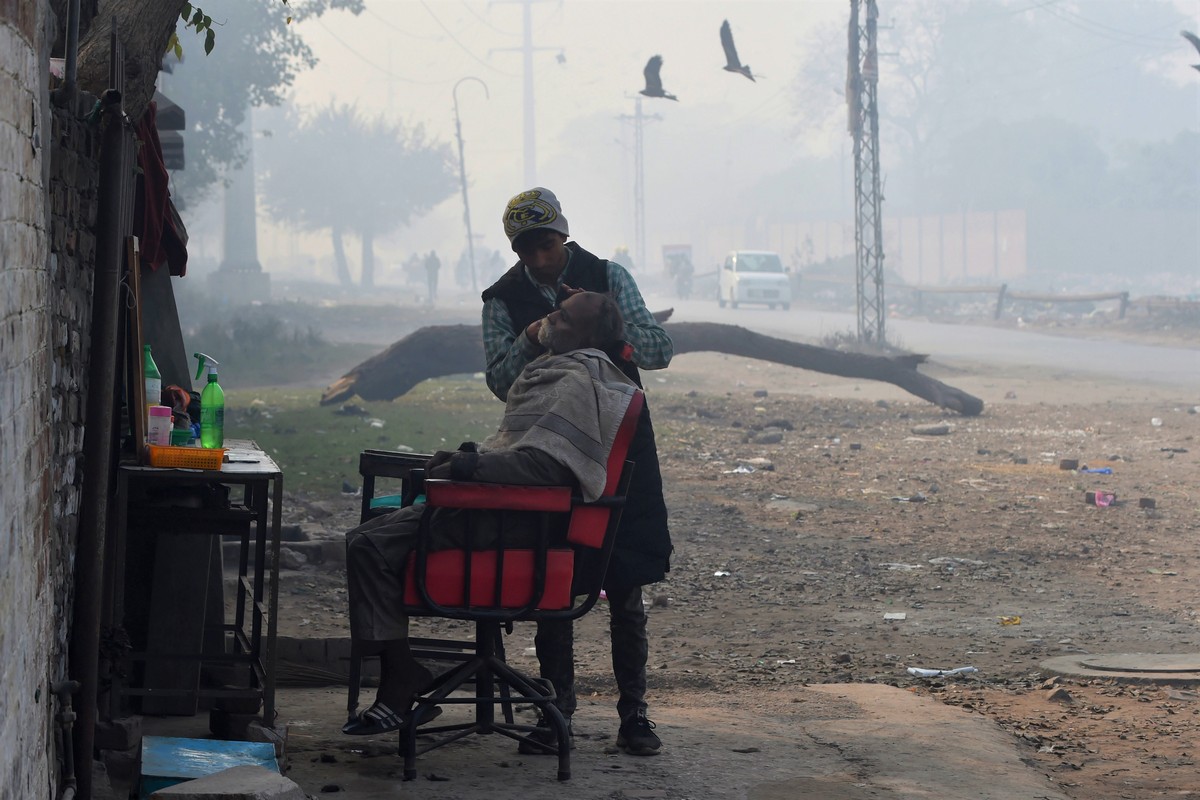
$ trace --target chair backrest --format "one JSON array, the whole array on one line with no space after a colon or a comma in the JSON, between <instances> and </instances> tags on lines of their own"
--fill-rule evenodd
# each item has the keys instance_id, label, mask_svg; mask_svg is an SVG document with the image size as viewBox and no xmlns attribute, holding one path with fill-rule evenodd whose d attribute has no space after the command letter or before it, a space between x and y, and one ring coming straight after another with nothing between
<instances>
[{"instance_id":1,"label":"chair backrest","mask_svg":"<svg viewBox=\"0 0 1200 800\"><path fill-rule=\"evenodd\" d=\"M635 390L621 422L608 458L606 483L602 496L610 498L615 495L623 473L627 456L644 406L644 393L640 390ZM570 543L599 549L602 546L613 507L607 503L577 507L572 515L567 539Z\"/></svg>"}]
</instances>

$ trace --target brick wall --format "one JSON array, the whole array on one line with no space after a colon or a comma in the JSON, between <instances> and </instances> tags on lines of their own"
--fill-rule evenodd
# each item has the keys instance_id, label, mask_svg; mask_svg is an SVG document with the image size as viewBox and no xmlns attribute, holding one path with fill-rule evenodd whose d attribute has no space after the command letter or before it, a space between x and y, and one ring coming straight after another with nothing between
<instances>
[{"instance_id":1,"label":"brick wall","mask_svg":"<svg viewBox=\"0 0 1200 800\"><path fill-rule=\"evenodd\" d=\"M41 21L30 9L46 10L44 2L0 5L0 668L0 798L52 797L52 728L53 703L49 690L54 585L50 573L51 516L49 407L50 401L50 295L46 214L46 100L42 78L48 37Z\"/></svg>"},{"instance_id":2,"label":"brick wall","mask_svg":"<svg viewBox=\"0 0 1200 800\"><path fill-rule=\"evenodd\" d=\"M70 112L51 110L47 89L48 53L55 23L47 2L0 2L0 799L54 797L60 769L53 720L57 707L49 686L65 676L70 617L72 568L82 475L83 419L95 245L93 235L98 177L95 135Z\"/></svg>"}]
</instances>

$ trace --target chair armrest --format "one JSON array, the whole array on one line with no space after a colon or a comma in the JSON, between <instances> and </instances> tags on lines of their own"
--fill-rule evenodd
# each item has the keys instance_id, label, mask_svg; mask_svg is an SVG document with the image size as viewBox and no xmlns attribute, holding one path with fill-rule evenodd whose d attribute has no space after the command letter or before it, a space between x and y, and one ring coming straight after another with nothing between
<instances>
[{"instance_id":1,"label":"chair armrest","mask_svg":"<svg viewBox=\"0 0 1200 800\"><path fill-rule=\"evenodd\" d=\"M571 508L571 488L563 486L526 486L456 481L440 479L426 479L425 484L426 504L433 507L552 512L569 512Z\"/></svg>"}]
</instances>

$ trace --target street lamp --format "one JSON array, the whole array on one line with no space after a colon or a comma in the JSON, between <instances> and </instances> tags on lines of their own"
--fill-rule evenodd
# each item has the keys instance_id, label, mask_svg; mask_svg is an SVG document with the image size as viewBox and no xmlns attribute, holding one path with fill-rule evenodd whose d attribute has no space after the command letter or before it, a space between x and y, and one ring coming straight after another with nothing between
<instances>
[{"instance_id":1,"label":"street lamp","mask_svg":"<svg viewBox=\"0 0 1200 800\"><path fill-rule=\"evenodd\" d=\"M468 76L457 81L452 90L455 115L456 135L458 146L460 166L460 177L462 194L464 206L464 219L467 231L468 254L471 272L472 290L478 292L473 244L465 167L464 152L457 96L458 87L465 81L476 81L484 88L486 100L491 98L485 82L477 77Z\"/></svg>"}]
</instances>

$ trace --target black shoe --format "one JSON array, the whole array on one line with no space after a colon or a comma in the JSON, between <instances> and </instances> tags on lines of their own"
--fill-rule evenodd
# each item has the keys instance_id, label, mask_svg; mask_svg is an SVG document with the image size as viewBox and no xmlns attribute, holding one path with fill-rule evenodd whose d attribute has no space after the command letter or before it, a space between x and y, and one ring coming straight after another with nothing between
<instances>
[{"instance_id":1,"label":"black shoe","mask_svg":"<svg viewBox=\"0 0 1200 800\"><path fill-rule=\"evenodd\" d=\"M518 747L518 753L529 755L557 755L558 747L558 740L554 730L544 717L538 716L537 729L527 734L528 738L533 741L520 741ZM568 717L567 721L568 741L569 750L575 749L575 744L571 722ZM532 742L536 742L546 747L540 747Z\"/></svg>"},{"instance_id":2,"label":"black shoe","mask_svg":"<svg viewBox=\"0 0 1200 800\"><path fill-rule=\"evenodd\" d=\"M624 750L627 754L641 756L651 756L659 754L661 747L661 742L659 738L654 732L655 724L647 718L644 711L638 711L635 715L626 720L620 727L617 739L617 746Z\"/></svg>"}]
</instances>

